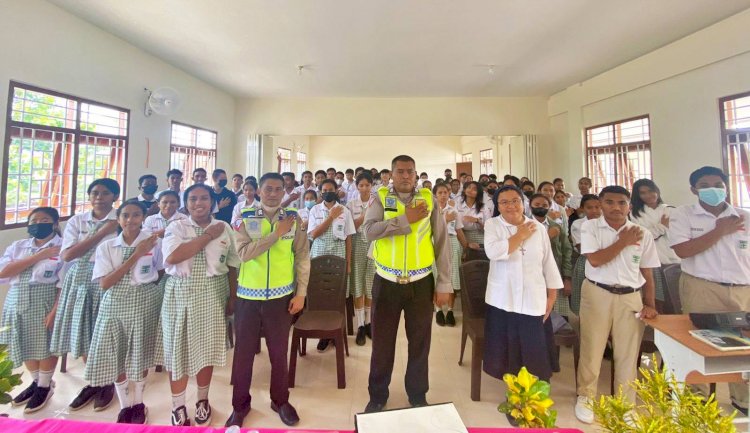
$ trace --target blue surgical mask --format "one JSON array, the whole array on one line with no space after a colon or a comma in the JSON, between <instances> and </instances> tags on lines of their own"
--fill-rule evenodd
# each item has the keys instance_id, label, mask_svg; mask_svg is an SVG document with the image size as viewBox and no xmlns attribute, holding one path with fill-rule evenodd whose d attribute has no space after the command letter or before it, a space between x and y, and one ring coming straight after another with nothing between
<instances>
[{"instance_id":1,"label":"blue surgical mask","mask_svg":"<svg viewBox=\"0 0 750 433\"><path fill-rule=\"evenodd\" d=\"M306 200L304 203L305 208L309 210L310 209L316 204L316 202L312 200Z\"/></svg>"},{"instance_id":2,"label":"blue surgical mask","mask_svg":"<svg viewBox=\"0 0 750 433\"><path fill-rule=\"evenodd\" d=\"M698 196L700 201L710 206L714 207L719 205L726 200L727 194L726 189L722 188L702 188L698 190Z\"/></svg>"}]
</instances>

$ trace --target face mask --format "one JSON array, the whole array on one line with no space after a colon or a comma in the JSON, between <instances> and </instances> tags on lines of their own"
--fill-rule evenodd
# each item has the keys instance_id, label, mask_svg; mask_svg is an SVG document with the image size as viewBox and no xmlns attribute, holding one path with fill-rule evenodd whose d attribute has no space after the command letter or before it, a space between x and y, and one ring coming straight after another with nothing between
<instances>
[{"instance_id":1,"label":"face mask","mask_svg":"<svg viewBox=\"0 0 750 433\"><path fill-rule=\"evenodd\" d=\"M336 183L339 187L340 186L343 184L343 180L341 179L336 179Z\"/></svg>"},{"instance_id":2,"label":"face mask","mask_svg":"<svg viewBox=\"0 0 750 433\"><path fill-rule=\"evenodd\" d=\"M548 213L549 209L548 208L538 207L535 207L531 208L531 211L534 216L541 217L545 217Z\"/></svg>"},{"instance_id":3,"label":"face mask","mask_svg":"<svg viewBox=\"0 0 750 433\"><path fill-rule=\"evenodd\" d=\"M304 203L305 208L309 210L310 209L316 204L316 202L311 200L306 200Z\"/></svg>"},{"instance_id":4,"label":"face mask","mask_svg":"<svg viewBox=\"0 0 750 433\"><path fill-rule=\"evenodd\" d=\"M218 181L218 185L223 188L224 187L227 185L227 180L225 179L223 179Z\"/></svg>"},{"instance_id":5,"label":"face mask","mask_svg":"<svg viewBox=\"0 0 750 433\"><path fill-rule=\"evenodd\" d=\"M494 196L494 194L496 191L496 189L487 189L487 191L486 191L489 196Z\"/></svg>"},{"instance_id":6,"label":"face mask","mask_svg":"<svg viewBox=\"0 0 750 433\"><path fill-rule=\"evenodd\" d=\"M143 187L142 188L143 192L149 195L153 195L157 190L158 189L158 185L147 185Z\"/></svg>"},{"instance_id":7,"label":"face mask","mask_svg":"<svg viewBox=\"0 0 750 433\"><path fill-rule=\"evenodd\" d=\"M49 236L53 231L53 223L40 223L36 224L31 224L27 226L27 231L30 235L36 239L43 239Z\"/></svg>"},{"instance_id":8,"label":"face mask","mask_svg":"<svg viewBox=\"0 0 750 433\"><path fill-rule=\"evenodd\" d=\"M324 192L323 194L322 192L322 197L325 202L332 202L336 201L338 196L336 192Z\"/></svg>"},{"instance_id":9,"label":"face mask","mask_svg":"<svg viewBox=\"0 0 750 433\"><path fill-rule=\"evenodd\" d=\"M531 198L534 194L534 192L532 191L525 191L523 192L524 194L527 198Z\"/></svg>"},{"instance_id":10,"label":"face mask","mask_svg":"<svg viewBox=\"0 0 750 433\"><path fill-rule=\"evenodd\" d=\"M710 206L717 206L724 202L726 198L727 194L725 188L703 188L698 190L698 194L699 200L706 204Z\"/></svg>"}]
</instances>

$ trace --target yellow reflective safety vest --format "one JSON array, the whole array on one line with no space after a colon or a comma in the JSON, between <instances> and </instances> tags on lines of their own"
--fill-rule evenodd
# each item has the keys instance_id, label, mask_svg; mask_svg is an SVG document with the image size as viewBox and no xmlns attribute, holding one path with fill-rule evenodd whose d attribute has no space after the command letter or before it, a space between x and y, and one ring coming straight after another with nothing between
<instances>
[{"instance_id":1,"label":"yellow reflective safety vest","mask_svg":"<svg viewBox=\"0 0 750 433\"><path fill-rule=\"evenodd\" d=\"M420 279L431 273L434 260L434 250L432 240L432 232L430 216L409 225L412 233L405 235L396 235L374 240L373 255L376 266L376 272L385 279L403 284ZM405 214L406 207L399 199L395 192L386 187L382 187L376 192L384 210L384 220L393 219ZM432 191L422 188L415 194L413 205L417 201L424 200L431 215L434 206Z\"/></svg>"},{"instance_id":2,"label":"yellow reflective safety vest","mask_svg":"<svg viewBox=\"0 0 750 433\"><path fill-rule=\"evenodd\" d=\"M284 297L294 292L294 256L293 243L296 231L296 221L291 230L276 242L265 252L252 260L242 263L239 272L237 296L244 299L253 300L268 300ZM259 239L272 233L275 229L275 225L278 221L271 222L264 216L262 208L244 208L241 213L247 234L253 239ZM279 214L279 218L291 215L297 216L297 210L292 208L286 208Z\"/></svg>"}]
</instances>

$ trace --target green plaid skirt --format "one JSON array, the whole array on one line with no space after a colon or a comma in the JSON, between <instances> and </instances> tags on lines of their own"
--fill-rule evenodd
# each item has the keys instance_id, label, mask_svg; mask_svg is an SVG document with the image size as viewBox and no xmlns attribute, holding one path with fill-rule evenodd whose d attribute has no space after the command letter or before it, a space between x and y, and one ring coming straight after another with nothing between
<instances>
[{"instance_id":1,"label":"green plaid skirt","mask_svg":"<svg viewBox=\"0 0 750 433\"><path fill-rule=\"evenodd\" d=\"M46 328L44 324L45 319L54 306L56 294L56 284L37 284L31 285L21 277L19 283L11 286L5 300L0 325L0 344L8 344L9 357L13 364L14 368L20 367L24 361L33 360L42 360L51 357L50 346L52 331Z\"/></svg>"},{"instance_id":2,"label":"green plaid skirt","mask_svg":"<svg viewBox=\"0 0 750 433\"><path fill-rule=\"evenodd\" d=\"M339 239L334 236L332 227L328 227L330 228L321 236L313 240L310 255L310 259L324 255L334 255L342 258L346 258L346 241Z\"/></svg>"},{"instance_id":3,"label":"green plaid skirt","mask_svg":"<svg viewBox=\"0 0 750 433\"><path fill-rule=\"evenodd\" d=\"M577 315L579 316L581 299L581 289L585 276L585 270L586 258L584 255L580 255L573 268L572 281L572 294L570 298L570 309Z\"/></svg>"},{"instance_id":4,"label":"green plaid skirt","mask_svg":"<svg viewBox=\"0 0 750 433\"><path fill-rule=\"evenodd\" d=\"M464 230L464 234L466 239L468 243L476 243L480 245L484 243L484 230Z\"/></svg>"},{"instance_id":5,"label":"green plaid skirt","mask_svg":"<svg viewBox=\"0 0 750 433\"><path fill-rule=\"evenodd\" d=\"M364 235L359 232L352 236L352 259L351 263L352 271L348 281L349 295L356 297L360 297L364 295L369 299L372 299L372 286L375 273L375 261L367 257L368 250L370 244L366 239Z\"/></svg>"},{"instance_id":6,"label":"green plaid skirt","mask_svg":"<svg viewBox=\"0 0 750 433\"><path fill-rule=\"evenodd\" d=\"M456 235L449 235L449 239L451 252L451 280L454 292L461 290L460 281L460 277L459 268L461 263L463 251L459 241L458 240Z\"/></svg>"}]
</instances>

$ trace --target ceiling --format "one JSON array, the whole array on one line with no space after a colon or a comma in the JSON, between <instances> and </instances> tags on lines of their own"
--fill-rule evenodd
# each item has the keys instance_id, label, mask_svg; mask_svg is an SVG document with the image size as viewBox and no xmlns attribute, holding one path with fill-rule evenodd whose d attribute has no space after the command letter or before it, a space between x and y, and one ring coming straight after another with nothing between
<instances>
[{"instance_id":1,"label":"ceiling","mask_svg":"<svg viewBox=\"0 0 750 433\"><path fill-rule=\"evenodd\" d=\"M649 52L750 7L749 0L283 0L49 0L55 4L191 74L238 96L408 97L453 96L547 96ZM299 74L297 65L310 65Z\"/></svg>"}]
</instances>

